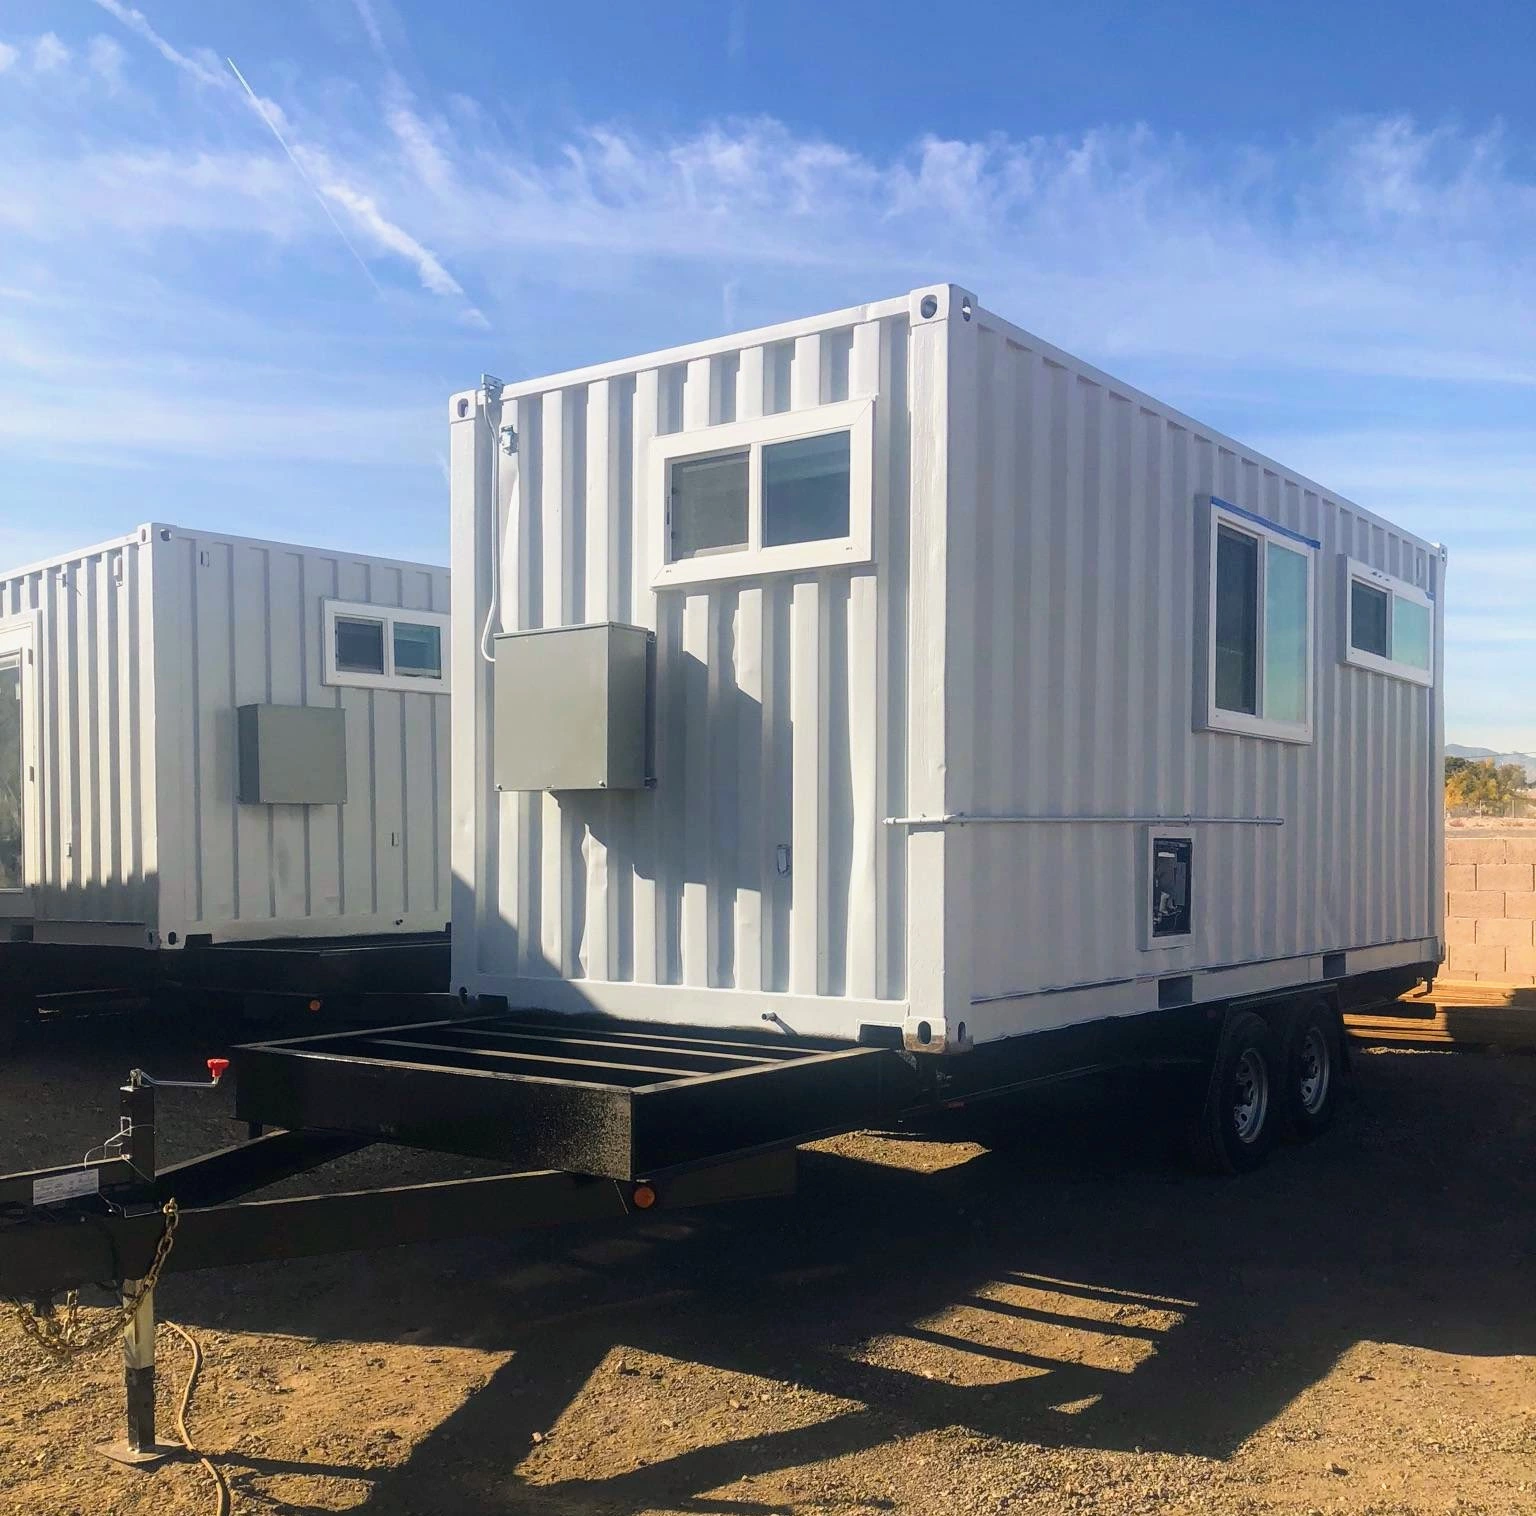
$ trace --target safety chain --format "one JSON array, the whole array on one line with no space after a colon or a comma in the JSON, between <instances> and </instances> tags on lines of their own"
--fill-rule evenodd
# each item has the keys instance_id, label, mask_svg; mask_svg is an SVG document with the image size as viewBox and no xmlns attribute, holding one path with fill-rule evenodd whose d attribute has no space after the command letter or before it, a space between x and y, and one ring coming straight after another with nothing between
<instances>
[{"instance_id":1,"label":"safety chain","mask_svg":"<svg viewBox=\"0 0 1536 1516\"><path fill-rule=\"evenodd\" d=\"M12 1297L8 1297L14 1313L25 1334L58 1365L96 1350L118 1337L132 1318L144 1296L154 1289L172 1249L180 1217L175 1197L167 1200L162 1209L164 1228L149 1267L141 1279L137 1290L103 1321L88 1329L82 1329L79 1318L79 1295L76 1289L66 1294L62 1311L51 1307L45 1315Z\"/></svg>"}]
</instances>

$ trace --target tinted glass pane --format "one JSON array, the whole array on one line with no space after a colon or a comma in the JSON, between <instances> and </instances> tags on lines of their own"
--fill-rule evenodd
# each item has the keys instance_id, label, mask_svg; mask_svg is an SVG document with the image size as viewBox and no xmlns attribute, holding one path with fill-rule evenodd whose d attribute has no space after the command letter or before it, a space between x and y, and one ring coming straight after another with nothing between
<instances>
[{"instance_id":1,"label":"tinted glass pane","mask_svg":"<svg viewBox=\"0 0 1536 1516\"><path fill-rule=\"evenodd\" d=\"M1392 627L1392 656L1394 660L1427 671L1431 664L1432 617L1430 608L1394 595Z\"/></svg>"},{"instance_id":2,"label":"tinted glass pane","mask_svg":"<svg viewBox=\"0 0 1536 1516\"><path fill-rule=\"evenodd\" d=\"M1389 655L1388 628L1388 616L1390 597L1387 592L1353 580L1351 586L1351 640L1353 648L1385 658Z\"/></svg>"},{"instance_id":3,"label":"tinted glass pane","mask_svg":"<svg viewBox=\"0 0 1536 1516\"><path fill-rule=\"evenodd\" d=\"M381 621L338 616L335 622L335 641L337 671L384 674L384 627Z\"/></svg>"},{"instance_id":4,"label":"tinted glass pane","mask_svg":"<svg viewBox=\"0 0 1536 1516\"><path fill-rule=\"evenodd\" d=\"M847 537L850 529L850 435L846 432L767 445L763 450L763 543L767 546Z\"/></svg>"},{"instance_id":5,"label":"tinted glass pane","mask_svg":"<svg viewBox=\"0 0 1536 1516\"><path fill-rule=\"evenodd\" d=\"M747 545L748 537L748 453L744 452L675 461L670 467L670 503L671 561L675 561Z\"/></svg>"},{"instance_id":6,"label":"tinted glass pane","mask_svg":"<svg viewBox=\"0 0 1536 1516\"><path fill-rule=\"evenodd\" d=\"M393 638L395 669L397 675L416 677L440 677L442 672L441 639L440 628L436 626L397 622L394 627Z\"/></svg>"},{"instance_id":7,"label":"tinted glass pane","mask_svg":"<svg viewBox=\"0 0 1536 1516\"><path fill-rule=\"evenodd\" d=\"M1192 921L1191 902L1192 840L1185 838L1154 838L1153 843L1152 920L1152 937L1180 936L1190 934Z\"/></svg>"},{"instance_id":8,"label":"tinted glass pane","mask_svg":"<svg viewBox=\"0 0 1536 1516\"><path fill-rule=\"evenodd\" d=\"M1217 540L1215 704L1219 709L1257 715L1258 569L1258 540L1220 526Z\"/></svg>"},{"instance_id":9,"label":"tinted glass pane","mask_svg":"<svg viewBox=\"0 0 1536 1516\"><path fill-rule=\"evenodd\" d=\"M1308 641L1307 600L1309 562L1305 556L1271 542L1266 544L1264 717L1268 720L1299 723L1305 720L1306 710Z\"/></svg>"},{"instance_id":10,"label":"tinted glass pane","mask_svg":"<svg viewBox=\"0 0 1536 1516\"><path fill-rule=\"evenodd\" d=\"M21 670L18 662L0 667L0 889L14 889L22 887L23 828L23 777L21 735Z\"/></svg>"}]
</instances>

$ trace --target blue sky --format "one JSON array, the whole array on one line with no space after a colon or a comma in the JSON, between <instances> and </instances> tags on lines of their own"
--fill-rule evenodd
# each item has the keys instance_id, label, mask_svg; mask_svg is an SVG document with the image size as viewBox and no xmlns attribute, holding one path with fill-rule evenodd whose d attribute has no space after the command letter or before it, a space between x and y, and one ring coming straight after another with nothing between
<instances>
[{"instance_id":1,"label":"blue sky","mask_svg":"<svg viewBox=\"0 0 1536 1516\"><path fill-rule=\"evenodd\" d=\"M452 8L394 0L37 1L0 7L0 564L15 564L156 518L412 557L446 560L445 397L488 370L513 379L954 279L1018 322L1451 548L1448 733L1455 740L1536 749L1531 673L1536 555L1536 6L1288 3L1063 6L755 3L523 6L463 0Z\"/></svg>"}]
</instances>

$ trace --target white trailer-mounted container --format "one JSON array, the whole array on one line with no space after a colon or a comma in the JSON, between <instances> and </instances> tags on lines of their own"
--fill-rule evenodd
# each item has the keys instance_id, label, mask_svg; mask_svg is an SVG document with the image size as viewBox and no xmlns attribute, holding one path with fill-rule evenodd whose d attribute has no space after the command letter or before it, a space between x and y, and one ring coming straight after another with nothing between
<instances>
[{"instance_id":1,"label":"white trailer-mounted container","mask_svg":"<svg viewBox=\"0 0 1536 1516\"><path fill-rule=\"evenodd\" d=\"M172 979L208 983L202 968L243 963L249 988L294 991L274 955L207 958L188 949L267 949L278 943L343 952L348 944L427 943L446 977L449 575L441 568L149 524L111 542L0 575L0 689L12 718L0 714L0 940L16 994ZM334 956L312 986L345 979Z\"/></svg>"},{"instance_id":2,"label":"white trailer-mounted container","mask_svg":"<svg viewBox=\"0 0 1536 1516\"><path fill-rule=\"evenodd\" d=\"M1441 550L994 316L963 290L942 285L821 317L501 387L494 382L451 398L454 607L453 983L461 995L542 1010L878 1042L949 1054L1089 1027L1096 1045L1263 995L1340 994L1432 975L1441 956ZM650 641L649 661L618 651Z\"/></svg>"}]
</instances>

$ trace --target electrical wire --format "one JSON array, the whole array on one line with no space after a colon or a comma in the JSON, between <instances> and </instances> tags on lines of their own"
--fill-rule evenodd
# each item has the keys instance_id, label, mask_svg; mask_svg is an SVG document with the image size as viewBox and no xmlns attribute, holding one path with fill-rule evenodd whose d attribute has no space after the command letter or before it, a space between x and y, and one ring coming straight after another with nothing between
<instances>
[{"instance_id":1,"label":"electrical wire","mask_svg":"<svg viewBox=\"0 0 1536 1516\"><path fill-rule=\"evenodd\" d=\"M215 1484L215 1516L230 1516L232 1496L222 1471L193 1445L186 1421L195 1385L203 1364L202 1349L192 1334L175 1322L165 1320L164 1325L181 1337L191 1351L192 1363L185 1380L175 1416L176 1430L187 1453L198 1461Z\"/></svg>"},{"instance_id":2,"label":"electrical wire","mask_svg":"<svg viewBox=\"0 0 1536 1516\"><path fill-rule=\"evenodd\" d=\"M500 470L501 440L497 423L502 413L502 404L499 397L496 402L497 418L492 420L489 392L487 392L483 412L491 440L491 501L492 505L490 542L492 554L490 603L480 639L480 654L486 662L494 665L495 657L491 642L494 626L500 610L502 541L500 529L501 508L500 493ZM515 451L511 455L513 471L508 506L509 521L512 514L514 498L520 498L520 475L518 455Z\"/></svg>"}]
</instances>

